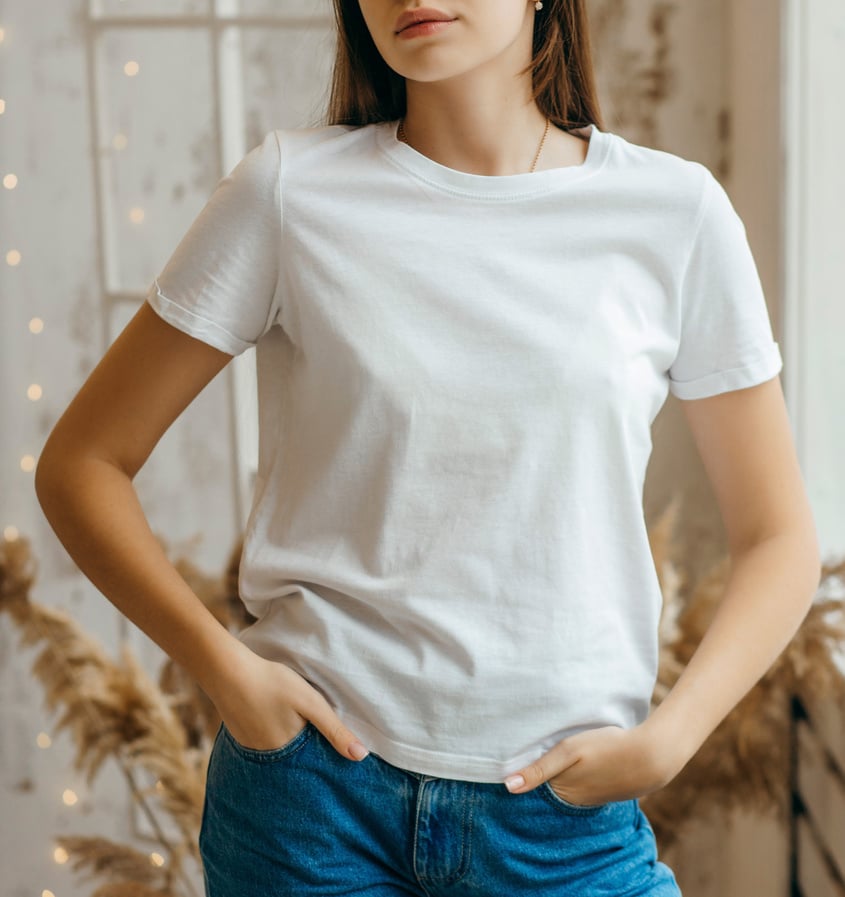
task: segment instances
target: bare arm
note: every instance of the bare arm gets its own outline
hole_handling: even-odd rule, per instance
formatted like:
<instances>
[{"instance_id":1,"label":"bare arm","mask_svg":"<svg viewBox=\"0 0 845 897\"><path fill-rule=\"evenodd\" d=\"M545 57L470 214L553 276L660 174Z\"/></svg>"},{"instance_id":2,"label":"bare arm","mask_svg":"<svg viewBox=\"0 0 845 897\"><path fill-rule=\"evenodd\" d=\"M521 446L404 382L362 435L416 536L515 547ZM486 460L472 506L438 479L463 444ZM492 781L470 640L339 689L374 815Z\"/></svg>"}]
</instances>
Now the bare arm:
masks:
<instances>
[{"instance_id":1,"label":"bare arm","mask_svg":"<svg viewBox=\"0 0 845 897\"><path fill-rule=\"evenodd\" d=\"M246 746L264 750L280 746L310 719L344 756L360 759L349 750L358 739L343 725L321 693L289 667L260 658L217 621L170 562L150 528L132 481L166 430L232 356L186 334L159 317L145 302L99 363L52 430L41 454L35 474L35 492L47 519L70 556L94 585L124 614L188 672L213 701L233 735Z\"/></svg>"},{"instance_id":2,"label":"bare arm","mask_svg":"<svg viewBox=\"0 0 845 897\"><path fill-rule=\"evenodd\" d=\"M799 466L779 377L755 386L681 404L716 497L727 534L731 568L722 601L704 637L677 682L646 722L648 728L662 729L666 739L682 744L683 761L692 756L715 728L771 666L796 633L808 611L820 582L821 564L815 524Z\"/></svg>"},{"instance_id":3,"label":"bare arm","mask_svg":"<svg viewBox=\"0 0 845 897\"><path fill-rule=\"evenodd\" d=\"M161 437L192 400L232 357L169 326L145 302L89 377L53 429L43 449L35 473L35 492L49 524L80 569L109 600L193 676L212 699L219 680L236 656L247 649L215 619L169 561L148 525L132 481Z\"/></svg>"}]
</instances>

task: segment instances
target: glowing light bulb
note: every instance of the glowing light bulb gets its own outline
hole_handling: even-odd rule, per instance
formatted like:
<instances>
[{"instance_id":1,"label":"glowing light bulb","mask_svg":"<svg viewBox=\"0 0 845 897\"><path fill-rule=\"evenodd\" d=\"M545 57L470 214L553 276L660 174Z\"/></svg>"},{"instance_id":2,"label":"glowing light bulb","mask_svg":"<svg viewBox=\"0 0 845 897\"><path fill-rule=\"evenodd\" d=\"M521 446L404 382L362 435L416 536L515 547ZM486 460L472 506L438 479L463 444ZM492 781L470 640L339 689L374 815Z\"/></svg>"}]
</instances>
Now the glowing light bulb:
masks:
<instances>
[{"instance_id":1,"label":"glowing light bulb","mask_svg":"<svg viewBox=\"0 0 845 897\"><path fill-rule=\"evenodd\" d=\"M135 61L128 61L124 66L124 72L127 76L132 77L136 76L139 72L140 68L139 64Z\"/></svg>"},{"instance_id":2,"label":"glowing light bulb","mask_svg":"<svg viewBox=\"0 0 845 897\"><path fill-rule=\"evenodd\" d=\"M5 112L5 100L1 98L0 99L0 114L4 114Z\"/></svg>"},{"instance_id":3,"label":"glowing light bulb","mask_svg":"<svg viewBox=\"0 0 845 897\"><path fill-rule=\"evenodd\" d=\"M160 854L156 852L152 852L150 855L150 861L152 865L160 867L165 864L165 858Z\"/></svg>"},{"instance_id":4,"label":"glowing light bulb","mask_svg":"<svg viewBox=\"0 0 845 897\"><path fill-rule=\"evenodd\" d=\"M16 541L19 537L19 533L18 528L13 525L9 525L4 528L3 532L4 538L8 541Z\"/></svg>"},{"instance_id":5,"label":"glowing light bulb","mask_svg":"<svg viewBox=\"0 0 845 897\"><path fill-rule=\"evenodd\" d=\"M36 743L40 748L45 749L49 747L52 743L50 736L45 732L40 732L36 738Z\"/></svg>"},{"instance_id":6,"label":"glowing light bulb","mask_svg":"<svg viewBox=\"0 0 845 897\"><path fill-rule=\"evenodd\" d=\"M41 333L43 329L44 325L43 320L37 317L35 317L30 320L29 324L29 328L30 332L35 333Z\"/></svg>"},{"instance_id":7,"label":"glowing light bulb","mask_svg":"<svg viewBox=\"0 0 845 897\"><path fill-rule=\"evenodd\" d=\"M10 250L6 255L6 261L9 266L16 266L20 263L21 259L21 253L17 250Z\"/></svg>"},{"instance_id":8,"label":"glowing light bulb","mask_svg":"<svg viewBox=\"0 0 845 897\"><path fill-rule=\"evenodd\" d=\"M0 43L4 42L5 36L5 29L1 27L0 28Z\"/></svg>"},{"instance_id":9,"label":"glowing light bulb","mask_svg":"<svg viewBox=\"0 0 845 897\"><path fill-rule=\"evenodd\" d=\"M34 456L30 455L24 455L21 459L20 464L21 470L25 472L31 472L35 467L35 460Z\"/></svg>"},{"instance_id":10,"label":"glowing light bulb","mask_svg":"<svg viewBox=\"0 0 845 897\"><path fill-rule=\"evenodd\" d=\"M66 805L71 806L75 805L78 800L76 793L71 789L65 789L62 796L63 801Z\"/></svg>"},{"instance_id":11,"label":"glowing light bulb","mask_svg":"<svg viewBox=\"0 0 845 897\"><path fill-rule=\"evenodd\" d=\"M12 190L17 186L18 180L17 175L11 173L4 176L3 181L3 186L7 189Z\"/></svg>"},{"instance_id":12,"label":"glowing light bulb","mask_svg":"<svg viewBox=\"0 0 845 897\"><path fill-rule=\"evenodd\" d=\"M139 223L143 222L145 215L143 208L135 207L130 212L130 220L134 223Z\"/></svg>"},{"instance_id":13,"label":"glowing light bulb","mask_svg":"<svg viewBox=\"0 0 845 897\"><path fill-rule=\"evenodd\" d=\"M53 857L55 862L61 864L66 862L68 858L68 854L66 850L62 847L56 847L53 852Z\"/></svg>"},{"instance_id":14,"label":"glowing light bulb","mask_svg":"<svg viewBox=\"0 0 845 897\"><path fill-rule=\"evenodd\" d=\"M41 893L41 897L55 897L55 894L51 891L47 889L43 889Z\"/></svg>"},{"instance_id":15,"label":"glowing light bulb","mask_svg":"<svg viewBox=\"0 0 845 897\"><path fill-rule=\"evenodd\" d=\"M37 384L31 384L27 390L27 395L30 400L36 401L42 397L42 387Z\"/></svg>"}]
</instances>

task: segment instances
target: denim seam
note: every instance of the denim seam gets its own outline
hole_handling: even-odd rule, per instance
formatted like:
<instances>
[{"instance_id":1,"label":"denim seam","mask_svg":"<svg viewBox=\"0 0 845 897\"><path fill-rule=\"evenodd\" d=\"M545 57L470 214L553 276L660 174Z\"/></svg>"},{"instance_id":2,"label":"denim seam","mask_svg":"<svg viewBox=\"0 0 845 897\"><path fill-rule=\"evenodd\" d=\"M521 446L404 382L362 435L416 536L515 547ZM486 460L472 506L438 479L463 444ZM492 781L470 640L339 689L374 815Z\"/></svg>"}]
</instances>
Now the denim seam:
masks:
<instances>
[{"instance_id":1,"label":"denim seam","mask_svg":"<svg viewBox=\"0 0 845 897\"><path fill-rule=\"evenodd\" d=\"M223 728L224 735L236 753L247 761L258 764L266 764L280 761L292 755L305 746L313 734L312 724L308 720L305 727L283 746L265 752L244 746L238 742L227 728Z\"/></svg>"},{"instance_id":2,"label":"denim seam","mask_svg":"<svg viewBox=\"0 0 845 897\"><path fill-rule=\"evenodd\" d=\"M584 816L596 815L609 806L610 802L606 802L597 806L577 805L567 801L555 793L547 779L541 785L541 792L548 801L560 809L573 815Z\"/></svg>"},{"instance_id":3,"label":"denim seam","mask_svg":"<svg viewBox=\"0 0 845 897\"><path fill-rule=\"evenodd\" d=\"M461 854L461 858L454 876L446 884L454 884L461 880L467 873L469 869L471 854L471 835L473 824L474 811L477 798L477 790L471 782L472 794L469 805L468 819L463 827L462 835Z\"/></svg>"}]
</instances>

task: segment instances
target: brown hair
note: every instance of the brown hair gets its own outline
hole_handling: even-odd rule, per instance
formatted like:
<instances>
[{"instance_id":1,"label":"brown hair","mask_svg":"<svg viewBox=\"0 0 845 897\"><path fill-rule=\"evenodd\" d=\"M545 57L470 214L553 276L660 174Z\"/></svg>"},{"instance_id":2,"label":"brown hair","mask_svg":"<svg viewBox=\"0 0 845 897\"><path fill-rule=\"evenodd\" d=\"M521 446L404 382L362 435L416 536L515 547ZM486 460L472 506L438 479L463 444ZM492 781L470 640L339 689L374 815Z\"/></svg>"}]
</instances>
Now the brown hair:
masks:
<instances>
[{"instance_id":1,"label":"brown hair","mask_svg":"<svg viewBox=\"0 0 845 897\"><path fill-rule=\"evenodd\" d=\"M533 39L533 59L522 73L533 71L533 97L542 113L558 126L566 130L594 123L600 130L604 130L595 86L588 21L584 0L545 0L542 11L536 12ZM357 0L332 0L337 28L337 46L325 123L359 125L394 120L404 115L406 110L405 79L387 65L373 41Z\"/></svg>"}]
</instances>

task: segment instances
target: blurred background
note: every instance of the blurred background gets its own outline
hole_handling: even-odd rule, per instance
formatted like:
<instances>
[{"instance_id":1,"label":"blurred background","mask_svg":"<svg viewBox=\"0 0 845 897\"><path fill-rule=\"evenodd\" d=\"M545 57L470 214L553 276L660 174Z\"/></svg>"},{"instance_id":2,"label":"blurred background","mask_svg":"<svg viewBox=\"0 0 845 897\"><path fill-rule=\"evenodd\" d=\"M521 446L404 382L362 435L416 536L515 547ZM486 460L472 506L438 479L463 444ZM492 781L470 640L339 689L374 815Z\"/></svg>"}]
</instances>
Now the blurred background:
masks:
<instances>
[{"instance_id":1,"label":"blurred background","mask_svg":"<svg viewBox=\"0 0 845 897\"><path fill-rule=\"evenodd\" d=\"M321 125L334 53L334 18L329 0L2 0L0 11L0 535L8 544L26 537L38 566L32 597L68 614L110 652L128 642L154 677L163 659L160 650L116 611L77 570L39 511L32 476L46 436L85 378L136 310L154 278L218 182L270 129ZM845 101L845 4L840 0L589 0L595 62L606 130L705 163L726 188L746 226L785 363L781 376L825 559L833 564L845 548L845 350L845 216ZM105 764L94 783L73 767L73 742L67 731L55 734L29 649L19 646L15 623L0 613L0 897L77 897L92 894L54 839L63 833L107 835L150 855L151 864L165 863L156 834L116 766ZM815 799L793 794L786 822L751 808L693 823L667 856L687 897L845 897L845 724L835 708L812 728ZM212 576L223 576L248 514L256 452L254 350L247 350L214 379L164 437L134 482L151 525L172 548ZM670 395L653 428L654 450L645 489L647 519L680 496L683 543L676 559L694 576L719 558L725 547L718 511L675 399ZM174 894L202 894L201 875L193 868Z\"/></svg>"}]
</instances>

